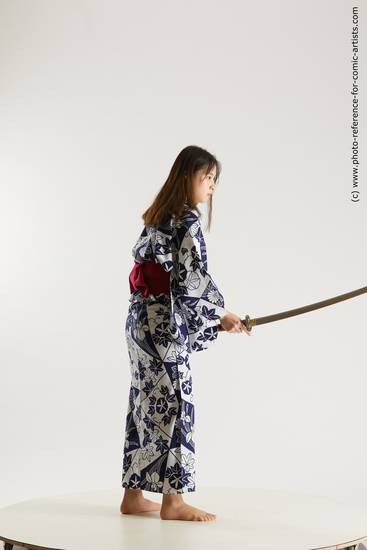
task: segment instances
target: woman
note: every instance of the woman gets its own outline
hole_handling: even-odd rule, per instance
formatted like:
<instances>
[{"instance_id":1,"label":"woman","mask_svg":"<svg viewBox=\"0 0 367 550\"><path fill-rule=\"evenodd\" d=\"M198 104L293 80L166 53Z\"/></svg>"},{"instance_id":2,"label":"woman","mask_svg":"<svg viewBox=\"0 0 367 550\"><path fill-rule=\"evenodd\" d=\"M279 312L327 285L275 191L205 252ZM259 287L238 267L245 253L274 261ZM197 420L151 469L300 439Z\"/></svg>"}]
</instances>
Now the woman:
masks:
<instances>
[{"instance_id":1,"label":"woman","mask_svg":"<svg viewBox=\"0 0 367 550\"><path fill-rule=\"evenodd\" d=\"M126 427L123 473L124 496L120 510L125 513L160 510L161 518L200 521L212 521L217 517L184 503L182 493L195 491L194 432L194 406L189 358L189 354L206 349L216 340L219 321L228 333L248 332L239 317L225 310L223 298L207 270L206 246L200 224L197 203L208 203L208 229L211 223L212 197L220 174L220 163L207 151L194 145L182 150L174 162L167 180L152 205L143 216L145 227L133 250L135 266L130 275L130 304L126 327L126 335L132 378ZM162 506L143 498L142 490L163 493Z\"/></svg>"}]
</instances>

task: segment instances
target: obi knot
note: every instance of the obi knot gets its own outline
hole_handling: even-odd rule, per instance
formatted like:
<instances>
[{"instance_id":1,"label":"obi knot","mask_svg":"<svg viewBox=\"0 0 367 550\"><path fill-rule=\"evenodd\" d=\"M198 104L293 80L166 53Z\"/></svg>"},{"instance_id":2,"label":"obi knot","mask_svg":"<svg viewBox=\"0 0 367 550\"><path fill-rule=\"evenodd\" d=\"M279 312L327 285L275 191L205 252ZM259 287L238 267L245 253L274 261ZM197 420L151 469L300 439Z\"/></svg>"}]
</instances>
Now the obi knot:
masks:
<instances>
[{"instance_id":1,"label":"obi knot","mask_svg":"<svg viewBox=\"0 0 367 550\"><path fill-rule=\"evenodd\" d=\"M145 261L141 262L136 262L129 276L130 290L131 294L135 291L139 291L146 299L151 294L165 294L170 295L170 272L166 272L160 263L156 263L151 261Z\"/></svg>"}]
</instances>

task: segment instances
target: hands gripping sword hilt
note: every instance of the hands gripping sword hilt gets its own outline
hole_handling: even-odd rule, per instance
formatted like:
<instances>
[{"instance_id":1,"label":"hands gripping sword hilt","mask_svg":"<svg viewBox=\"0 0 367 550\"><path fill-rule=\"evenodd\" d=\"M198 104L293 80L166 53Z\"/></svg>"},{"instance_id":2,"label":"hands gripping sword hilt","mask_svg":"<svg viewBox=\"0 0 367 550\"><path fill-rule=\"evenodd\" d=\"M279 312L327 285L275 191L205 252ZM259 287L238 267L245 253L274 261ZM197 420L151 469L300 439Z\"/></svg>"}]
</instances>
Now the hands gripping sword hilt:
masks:
<instances>
[{"instance_id":1,"label":"hands gripping sword hilt","mask_svg":"<svg viewBox=\"0 0 367 550\"><path fill-rule=\"evenodd\" d=\"M246 327L248 331L250 331L252 330L252 326L255 326L250 322L252 321L248 315L247 315L245 319L241 320L241 321ZM225 330L220 323L218 326L218 331L220 332L224 332Z\"/></svg>"}]
</instances>

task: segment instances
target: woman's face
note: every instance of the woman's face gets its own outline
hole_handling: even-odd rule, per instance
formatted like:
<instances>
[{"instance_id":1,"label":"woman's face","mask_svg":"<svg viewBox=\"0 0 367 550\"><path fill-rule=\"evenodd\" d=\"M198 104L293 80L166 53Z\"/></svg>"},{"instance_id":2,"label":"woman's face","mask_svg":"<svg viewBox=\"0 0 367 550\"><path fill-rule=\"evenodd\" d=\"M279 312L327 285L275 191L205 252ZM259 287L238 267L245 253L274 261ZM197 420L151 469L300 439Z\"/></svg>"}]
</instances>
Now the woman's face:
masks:
<instances>
[{"instance_id":1,"label":"woman's face","mask_svg":"<svg viewBox=\"0 0 367 550\"><path fill-rule=\"evenodd\" d=\"M215 180L216 172L216 166L207 174L206 173L207 168L204 168L194 173L193 180L193 188L195 203L206 203L213 194L216 186Z\"/></svg>"}]
</instances>

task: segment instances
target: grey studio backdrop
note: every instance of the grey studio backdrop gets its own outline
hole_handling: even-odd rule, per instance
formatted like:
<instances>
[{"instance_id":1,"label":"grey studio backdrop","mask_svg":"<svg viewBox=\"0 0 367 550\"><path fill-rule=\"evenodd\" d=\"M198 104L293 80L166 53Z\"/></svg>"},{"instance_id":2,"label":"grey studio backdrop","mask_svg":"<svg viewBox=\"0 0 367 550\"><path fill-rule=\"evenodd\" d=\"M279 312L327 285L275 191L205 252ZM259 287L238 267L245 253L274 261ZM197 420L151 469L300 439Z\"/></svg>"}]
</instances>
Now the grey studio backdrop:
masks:
<instances>
[{"instance_id":1,"label":"grey studio backdrop","mask_svg":"<svg viewBox=\"0 0 367 550\"><path fill-rule=\"evenodd\" d=\"M142 229L141 215L151 203L181 148L195 143L216 154L224 168L215 194L212 232L206 234L210 272L225 297L227 308L239 315L263 316L321 300L367 285L366 236L367 223L366 152L366 64L359 66L359 202L351 202L352 180L352 6L359 7L359 56L366 62L366 3L335 0L280 1L164 0L129 2L118 0L0 0L1 111L1 283L0 506L44 495L119 487L130 375L124 330L129 295L128 276L133 264L131 250ZM329 496L367 504L366 451L367 295L323 310L253 329L253 336L221 334L212 349L192 356L196 408L197 486L230 486L275 489Z\"/></svg>"}]
</instances>

